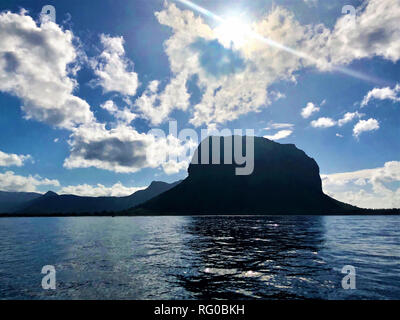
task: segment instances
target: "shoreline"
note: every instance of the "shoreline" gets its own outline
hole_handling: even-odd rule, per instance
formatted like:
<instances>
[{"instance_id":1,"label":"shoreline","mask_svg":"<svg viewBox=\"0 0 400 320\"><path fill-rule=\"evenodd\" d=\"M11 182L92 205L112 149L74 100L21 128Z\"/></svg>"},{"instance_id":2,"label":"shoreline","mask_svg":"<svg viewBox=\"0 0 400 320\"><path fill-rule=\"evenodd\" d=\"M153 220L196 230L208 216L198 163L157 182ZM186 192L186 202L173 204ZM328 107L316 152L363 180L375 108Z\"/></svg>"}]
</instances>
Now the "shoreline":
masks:
<instances>
[{"instance_id":1,"label":"shoreline","mask_svg":"<svg viewBox=\"0 0 400 320\"><path fill-rule=\"evenodd\" d=\"M312 214L149 214L143 214L145 213L137 214L112 214L108 213L102 214L101 213L97 214L84 213L80 214L0 214L0 218L33 218L56 217L123 217L244 217L283 216L369 216L367 217L376 216L400 216L400 210L396 209L391 212L363 213L362 212L356 213L346 213L342 214L338 213ZM390 208L388 211L392 211Z\"/></svg>"}]
</instances>

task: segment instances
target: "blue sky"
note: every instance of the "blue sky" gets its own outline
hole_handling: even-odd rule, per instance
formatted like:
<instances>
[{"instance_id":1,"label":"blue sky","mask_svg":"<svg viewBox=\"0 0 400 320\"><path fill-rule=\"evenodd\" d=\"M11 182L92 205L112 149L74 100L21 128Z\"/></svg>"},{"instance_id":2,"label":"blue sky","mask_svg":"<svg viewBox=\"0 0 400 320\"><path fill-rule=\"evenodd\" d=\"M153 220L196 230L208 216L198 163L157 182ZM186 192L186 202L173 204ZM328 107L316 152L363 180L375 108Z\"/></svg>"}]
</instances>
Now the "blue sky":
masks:
<instances>
[{"instance_id":1,"label":"blue sky","mask_svg":"<svg viewBox=\"0 0 400 320\"><path fill-rule=\"evenodd\" d=\"M0 5L0 161L0 189L10 191L48 191L89 195L124 195L146 186L155 179L170 182L186 177L186 163L177 161L163 162L154 155L156 151L167 149L175 155L182 153L185 142L175 138L157 140L148 130L156 128L168 129L169 121L177 120L178 130L189 128L198 131L205 128L254 129L256 135L269 137L281 143L294 143L317 161L320 167L325 191L338 199L367 207L400 207L400 88L399 84L400 64L400 4L395 0L344 1L298 0L267 1L194 1L197 5L218 16L203 14L184 1L133 0L129 1L2 1ZM43 5L53 5L56 10L56 23L40 18ZM355 6L355 21L342 13L343 5ZM291 53L274 46L261 39L268 39L292 49ZM302 59L293 52L308 57Z\"/></svg>"}]
</instances>

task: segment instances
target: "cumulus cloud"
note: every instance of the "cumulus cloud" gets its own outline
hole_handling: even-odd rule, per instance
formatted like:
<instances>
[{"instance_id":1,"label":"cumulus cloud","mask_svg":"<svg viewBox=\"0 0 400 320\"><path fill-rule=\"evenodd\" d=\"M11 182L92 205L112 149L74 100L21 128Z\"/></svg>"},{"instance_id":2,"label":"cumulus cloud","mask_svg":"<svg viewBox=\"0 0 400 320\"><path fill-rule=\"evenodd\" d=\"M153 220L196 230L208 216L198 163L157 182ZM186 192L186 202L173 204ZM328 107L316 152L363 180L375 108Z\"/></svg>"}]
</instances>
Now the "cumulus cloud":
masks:
<instances>
[{"instance_id":1,"label":"cumulus cloud","mask_svg":"<svg viewBox=\"0 0 400 320\"><path fill-rule=\"evenodd\" d=\"M400 181L400 162L396 161L386 162L383 167L379 168L362 170L351 172L340 173L327 175L321 175L324 191L328 194L337 199L360 207L369 208L400 208L400 189L393 186Z\"/></svg>"},{"instance_id":2,"label":"cumulus cloud","mask_svg":"<svg viewBox=\"0 0 400 320\"><path fill-rule=\"evenodd\" d=\"M338 20L332 30L322 25L301 25L289 11L276 6L261 19L250 26L254 32L318 59L308 60L301 56L292 54L252 37L231 45L201 18L189 10L181 10L171 3L155 15L159 23L170 28L171 35L164 45L169 61L172 76L165 84L156 80L150 82L142 95L134 103L136 113L156 125L166 121L173 109L189 111L191 123L196 126L213 124L213 126L236 119L250 112L259 112L277 98L277 94L269 88L272 83L282 80L295 81L296 71L306 67L315 66L321 70L332 70L332 65L345 65L357 59L379 56L395 62L400 58L399 33L400 3L395 0L368 0L358 11L358 17L354 23L344 16ZM173 160L167 163L157 158L157 151L171 148L173 153L178 154L185 148L177 138L157 138L150 134L141 134L127 125L135 115L130 109L121 110L113 103L107 102L102 106L118 120L115 128L107 129L106 125L96 122L88 104L83 100L73 95L77 85L71 65L77 62L77 51L73 44L73 34L50 22L37 26L33 19L23 13L17 14L7 12L0 14L0 91L11 93L21 98L26 117L71 130L70 144L71 153L64 163L66 168L94 167L121 172L134 172L141 168L162 166L168 172L175 171L184 166L183 162ZM126 57L123 38L102 35L100 39L105 50L91 63L97 78L95 83L103 88L105 92L117 92L127 96L135 95L139 84L132 62ZM321 118L311 123L317 127L328 127L349 122L349 114L339 121L328 118ZM190 107L190 96L187 90L189 80L199 93L198 102ZM360 121L354 129L356 137L369 126Z\"/></svg>"},{"instance_id":3,"label":"cumulus cloud","mask_svg":"<svg viewBox=\"0 0 400 320\"><path fill-rule=\"evenodd\" d=\"M286 138L290 136L293 132L292 130L281 130L279 131L273 135L266 135L263 137L272 140L278 140Z\"/></svg>"},{"instance_id":4,"label":"cumulus cloud","mask_svg":"<svg viewBox=\"0 0 400 320\"><path fill-rule=\"evenodd\" d=\"M142 168L162 166L166 172L172 173L183 168L183 164L173 159L165 162L159 152L167 151L174 156L185 148L172 137L156 139L153 135L140 134L128 125L136 116L130 108L119 109L111 99L100 106L117 119L116 128L106 129L106 124L98 123L86 102L73 94L78 84L73 77L77 70L79 53L74 46L74 37L71 31L64 30L51 21L45 21L39 26L24 12L17 14L3 11L0 15L0 91L7 92L17 96L22 99L25 116L54 126L69 129L72 133L69 140L71 152L63 165L68 168L93 167L120 172L133 172ZM116 92L128 96L135 96L138 85L138 76L133 70L133 65L125 56L124 43L123 38L101 35L100 39L104 49L100 56L90 61L97 78L95 83L103 88L105 92ZM185 95L186 79L184 75L178 74L165 88L159 98L161 108L180 108L184 111L188 104L189 94ZM4 162L19 162L15 156L1 155ZM144 107L138 110L147 116L147 111Z\"/></svg>"},{"instance_id":5,"label":"cumulus cloud","mask_svg":"<svg viewBox=\"0 0 400 320\"><path fill-rule=\"evenodd\" d=\"M276 99L276 94L268 89L271 84L280 80L295 80L295 72L305 67L314 66L322 70L332 70L332 65L345 65L357 59L379 56L396 62L400 56L400 28L397 22L400 16L400 3L396 0L370 0L356 10L358 15L354 23L347 15L338 19L332 30L322 25L301 25L291 12L276 6L260 20L248 26L260 36L279 42L304 54L295 55L270 45L255 37L249 37L238 43L229 42L217 32L221 27L212 28L190 10L180 10L173 4L166 5L165 9L155 13L160 24L170 27L172 35L165 43L165 50L169 60L172 76L165 88L160 90L158 80L149 84L147 90L135 103L143 117L155 124L159 124L166 120L173 109L188 110L190 97L186 89L188 81L193 81L201 93L200 101L193 106L190 122L197 126L210 123L222 123L236 119L244 114L260 111ZM68 65L76 60L76 51L72 44L73 34L69 31L63 31L55 23L47 22L38 27L30 17L20 14L2 13L0 61L4 76L0 90L12 93L23 98L26 117L65 127L71 127L78 123L89 123L93 116L86 102L71 94L77 83L68 74ZM133 70L133 63L126 58L123 38L101 35L101 40L104 50L92 64L97 78L95 83L103 87L105 92L116 92L131 96L135 95L138 85L138 76ZM15 70L26 72L25 77L15 77ZM315 59L303 59L308 55ZM48 95L39 94L45 91ZM19 41L9 41L14 38Z\"/></svg>"},{"instance_id":6,"label":"cumulus cloud","mask_svg":"<svg viewBox=\"0 0 400 320\"><path fill-rule=\"evenodd\" d=\"M73 32L63 30L56 24L50 21L45 21L39 27L34 20L23 11L19 14L7 12L0 13L0 91L10 93L22 99L22 108L27 119L34 119L55 126L66 128L71 128L78 124L89 122L93 120L93 115L88 104L80 98L72 94L77 85L76 80L72 78L74 73L71 65L75 63L78 55L73 43Z\"/></svg>"},{"instance_id":7,"label":"cumulus cloud","mask_svg":"<svg viewBox=\"0 0 400 320\"><path fill-rule=\"evenodd\" d=\"M399 102L400 100L400 84L398 84L393 88L388 87L382 88L375 88L367 93L367 94L364 98L361 104L361 107L364 107L369 104L370 101L374 99L381 100L390 100L394 102Z\"/></svg>"},{"instance_id":8,"label":"cumulus cloud","mask_svg":"<svg viewBox=\"0 0 400 320\"><path fill-rule=\"evenodd\" d=\"M105 124L95 123L89 125L80 127L75 129L69 141L71 149L71 154L64 162L64 167L69 169L76 168L83 168L94 167L121 173L135 172L143 168L155 168L160 166L165 167L165 173L173 173L177 172L171 169L171 165L175 164L175 170L184 168L181 162L189 163L186 159L180 161L187 150L187 141L181 141L177 138L171 135L164 137L157 136L151 133L146 134L137 132L136 130L129 126L121 124L111 129L107 129Z\"/></svg>"},{"instance_id":9,"label":"cumulus cloud","mask_svg":"<svg viewBox=\"0 0 400 320\"><path fill-rule=\"evenodd\" d=\"M322 117L317 120L315 120L311 122L311 126L315 128L327 128L335 126L337 123L336 121L330 118L326 117Z\"/></svg>"},{"instance_id":10,"label":"cumulus cloud","mask_svg":"<svg viewBox=\"0 0 400 320\"><path fill-rule=\"evenodd\" d=\"M71 194L81 196L99 197L102 196L110 196L119 197L131 195L137 191L145 189L147 187L128 187L124 186L120 181L110 187L107 187L101 184L98 184L94 186L86 184L84 184L64 187L57 193L62 194Z\"/></svg>"},{"instance_id":11,"label":"cumulus cloud","mask_svg":"<svg viewBox=\"0 0 400 320\"><path fill-rule=\"evenodd\" d=\"M136 100L135 105L141 113L144 118L149 120L154 125L158 125L167 119L171 111L175 109L186 111L189 106L190 95L187 91L186 84L188 75L184 72L181 72L173 78L171 80L166 86L162 92L158 93L159 81L155 80L150 82L147 88L141 96Z\"/></svg>"},{"instance_id":12,"label":"cumulus cloud","mask_svg":"<svg viewBox=\"0 0 400 320\"><path fill-rule=\"evenodd\" d=\"M133 70L134 68L133 63L125 57L124 41L123 37L110 37L112 36L102 34L100 37L101 42L104 48L104 50L97 59L92 60L92 65L94 72L98 78L94 83L102 87L105 92L117 92L123 95L134 96L139 85L138 76Z\"/></svg>"},{"instance_id":13,"label":"cumulus cloud","mask_svg":"<svg viewBox=\"0 0 400 320\"><path fill-rule=\"evenodd\" d=\"M341 127L357 118L362 118L365 114L360 113L357 111L353 112L347 112L341 119L337 120L337 121L331 118L326 117L322 117L318 119L311 122L311 126L315 128L328 128L332 127L337 126ZM338 133L335 135L338 137L344 137Z\"/></svg>"},{"instance_id":14,"label":"cumulus cloud","mask_svg":"<svg viewBox=\"0 0 400 320\"><path fill-rule=\"evenodd\" d=\"M360 113L358 111L351 113L352 112L348 112L337 122L339 126L342 126L352 121L356 118L360 118L364 116L365 114Z\"/></svg>"},{"instance_id":15,"label":"cumulus cloud","mask_svg":"<svg viewBox=\"0 0 400 320\"><path fill-rule=\"evenodd\" d=\"M116 104L111 100L107 100L104 104L100 105L101 108L106 110L112 115L119 121L126 124L130 124L137 116L136 114L132 112L129 108L126 107L122 110L120 110Z\"/></svg>"},{"instance_id":16,"label":"cumulus cloud","mask_svg":"<svg viewBox=\"0 0 400 320\"><path fill-rule=\"evenodd\" d=\"M15 166L19 167L23 166L25 161L30 160L32 160L32 157L29 155L23 155L11 154L5 153L0 150L0 166L7 167L11 166Z\"/></svg>"},{"instance_id":17,"label":"cumulus cloud","mask_svg":"<svg viewBox=\"0 0 400 320\"><path fill-rule=\"evenodd\" d=\"M312 114L320 111L320 108L315 105L314 103L310 102L308 103L307 103L306 107L302 109L301 114L304 119L305 119L309 118Z\"/></svg>"},{"instance_id":18,"label":"cumulus cloud","mask_svg":"<svg viewBox=\"0 0 400 320\"><path fill-rule=\"evenodd\" d=\"M378 130L380 127L378 120L371 118L367 120L361 120L354 126L353 130L353 134L355 137L359 137L360 134L364 132L373 131Z\"/></svg>"},{"instance_id":19,"label":"cumulus cloud","mask_svg":"<svg viewBox=\"0 0 400 320\"><path fill-rule=\"evenodd\" d=\"M291 12L276 6L260 20L246 26L259 35L260 37L242 37L241 41L232 41L219 31L227 26L218 26L213 29L191 11L178 9L174 4L167 4L165 9L155 14L160 23L171 28L173 34L165 43L165 49L174 77L183 72L182 77L186 82L193 78L201 94L200 102L193 106L193 114L190 122L196 126L211 123L222 123L236 119L242 115L251 112L259 112L274 100L269 88L271 84L279 80L295 80L295 71L305 67L314 66L324 71L336 70L334 66L346 65L355 60L377 56L396 62L400 57L400 28L398 22L400 15L400 3L396 0L381 1L377 0L370 0L357 9L358 16L355 22L347 15L338 19L332 31L323 25L301 25ZM141 103L149 118L157 118L155 122L160 123L167 118L171 108L164 107L156 109L158 96L149 91L149 95ZM303 53L298 55L289 53L259 40L261 36L270 39ZM316 112L317 107L309 105L310 113ZM309 117L308 108L304 113L304 117ZM348 71L349 76L356 73ZM307 60L306 56L313 57Z\"/></svg>"},{"instance_id":20,"label":"cumulus cloud","mask_svg":"<svg viewBox=\"0 0 400 320\"><path fill-rule=\"evenodd\" d=\"M42 178L37 175L33 176L29 175L28 177L19 175L17 175L12 171L8 171L4 173L0 173L0 190L6 191L19 192L38 192L37 187L42 186L49 186L60 187L58 180L51 180L46 178Z\"/></svg>"},{"instance_id":21,"label":"cumulus cloud","mask_svg":"<svg viewBox=\"0 0 400 320\"><path fill-rule=\"evenodd\" d=\"M190 122L196 126L211 123L222 123L236 119L241 115L251 112L257 112L278 98L276 92L267 92L268 86L275 81L283 79L292 80L294 71L301 66L300 58L289 57L289 54L268 46L250 38L245 40L242 46L230 47L224 40L219 37L219 33L206 24L201 17L197 17L191 10L180 10L174 4L170 4L163 10L156 13L158 21L172 29L172 35L165 43L165 50L168 56L172 72L177 76L183 72L185 81L193 80L201 93L200 102L193 106L193 114ZM289 36L286 43L295 45L302 30L297 32L299 25L288 11L281 8L276 8L259 23L254 26L258 33L272 37Z\"/></svg>"},{"instance_id":22,"label":"cumulus cloud","mask_svg":"<svg viewBox=\"0 0 400 320\"><path fill-rule=\"evenodd\" d=\"M356 59L369 58L377 56L396 62L400 59L400 27L398 22L400 17L400 4L398 0L388 0L384 1L378 0L368 0L357 9L357 16L355 20L349 15L345 15L337 21L335 26L329 38L329 42L323 50L323 56L330 58L332 63L336 65L347 64Z\"/></svg>"},{"instance_id":23,"label":"cumulus cloud","mask_svg":"<svg viewBox=\"0 0 400 320\"><path fill-rule=\"evenodd\" d=\"M146 147L149 142L145 140L145 136L140 134L129 126L121 126L108 130L106 129L105 124L95 123L90 125L76 128L71 136L69 143L71 147L71 153L64 163L64 167L69 168L82 168L93 167L120 172L135 172L146 164Z\"/></svg>"},{"instance_id":24,"label":"cumulus cloud","mask_svg":"<svg viewBox=\"0 0 400 320\"><path fill-rule=\"evenodd\" d=\"M190 161L178 161L168 160L170 161L163 162L161 165L163 169L166 174L173 174L177 173L181 171L187 170Z\"/></svg>"},{"instance_id":25,"label":"cumulus cloud","mask_svg":"<svg viewBox=\"0 0 400 320\"><path fill-rule=\"evenodd\" d=\"M286 98L286 95L278 91L271 91L270 94L270 98L275 101Z\"/></svg>"}]
</instances>

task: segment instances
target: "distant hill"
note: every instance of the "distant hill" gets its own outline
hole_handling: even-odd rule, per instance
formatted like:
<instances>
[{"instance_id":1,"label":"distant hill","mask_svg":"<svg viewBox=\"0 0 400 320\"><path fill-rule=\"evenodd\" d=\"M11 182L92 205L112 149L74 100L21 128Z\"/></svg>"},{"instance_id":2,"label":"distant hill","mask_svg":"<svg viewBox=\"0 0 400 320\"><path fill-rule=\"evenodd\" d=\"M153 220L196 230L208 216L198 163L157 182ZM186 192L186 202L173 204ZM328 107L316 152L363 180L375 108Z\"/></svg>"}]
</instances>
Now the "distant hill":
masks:
<instances>
[{"instance_id":1,"label":"distant hill","mask_svg":"<svg viewBox=\"0 0 400 320\"><path fill-rule=\"evenodd\" d=\"M261 137L254 137L254 172L250 175L234 175L237 164L190 164L188 171L188 177L175 187L168 191L132 209L125 212L125 214L159 214L163 215L216 214L308 214L345 214L357 212L358 208L338 201L323 193L319 169L316 161L292 144L280 144ZM220 161L223 163L224 155L224 148L227 138L221 137L220 148ZM208 138L201 143L209 142L210 146L209 151L209 162L212 158L212 139ZM201 150L199 145L197 152L201 156ZM245 138L243 138L243 145L245 145Z\"/></svg>"},{"instance_id":2,"label":"distant hill","mask_svg":"<svg viewBox=\"0 0 400 320\"><path fill-rule=\"evenodd\" d=\"M214 157L212 150L212 139L208 138L201 143L209 143L209 164L196 164L192 161L188 169L188 178L171 184L160 182L152 182L148 188L125 197L83 197L72 195L59 195L50 191L45 194L0 192L0 208L6 208L1 212L0 217L13 216L55 216L110 215L120 216L133 215L240 215L330 215L367 214L379 215L386 214L400 214L400 209L362 209L336 200L323 193L319 169L316 161L292 144L280 144L261 137L254 137L254 172L249 175L236 175L236 169L241 166L237 164L211 164ZM221 137L219 163L225 161L224 149L226 141L232 137ZM195 154L202 158L200 145ZM242 142L246 151L246 141L244 136ZM230 152L235 153L235 147Z\"/></svg>"},{"instance_id":3,"label":"distant hill","mask_svg":"<svg viewBox=\"0 0 400 320\"><path fill-rule=\"evenodd\" d=\"M136 192L129 196L121 197L84 197L73 195L59 195L51 191L50 191L43 195L40 195L23 204L23 205L14 212L19 215L24 214L28 215L61 214L70 214L93 213L121 211L140 204L176 186L180 181L170 184L163 182L153 181L148 188Z\"/></svg>"},{"instance_id":4,"label":"distant hill","mask_svg":"<svg viewBox=\"0 0 400 320\"><path fill-rule=\"evenodd\" d=\"M38 198L42 196L42 194L29 192L12 192L0 191L0 213L4 213L16 211L16 210L20 209L23 204L34 199Z\"/></svg>"}]
</instances>

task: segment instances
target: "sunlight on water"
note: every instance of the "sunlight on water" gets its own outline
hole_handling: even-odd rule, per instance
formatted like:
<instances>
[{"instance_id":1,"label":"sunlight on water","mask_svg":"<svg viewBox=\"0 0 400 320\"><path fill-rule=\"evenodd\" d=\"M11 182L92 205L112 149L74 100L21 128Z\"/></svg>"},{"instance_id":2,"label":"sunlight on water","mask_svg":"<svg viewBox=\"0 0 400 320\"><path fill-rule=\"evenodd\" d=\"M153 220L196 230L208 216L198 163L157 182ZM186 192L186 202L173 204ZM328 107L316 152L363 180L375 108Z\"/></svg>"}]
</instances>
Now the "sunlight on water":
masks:
<instances>
[{"instance_id":1,"label":"sunlight on water","mask_svg":"<svg viewBox=\"0 0 400 320\"><path fill-rule=\"evenodd\" d=\"M399 217L392 216L368 217L313 217L309 216L222 217L158 217L38 218L0 219L0 298L39 299L195 299L219 298L244 299L254 298L273 299L296 299L311 298L334 299L400 299L400 266ZM57 288L52 292L41 289L41 268L45 265L55 265ZM344 290L340 284L343 277L341 270L344 265L353 265L356 269L357 290Z\"/></svg>"}]
</instances>

